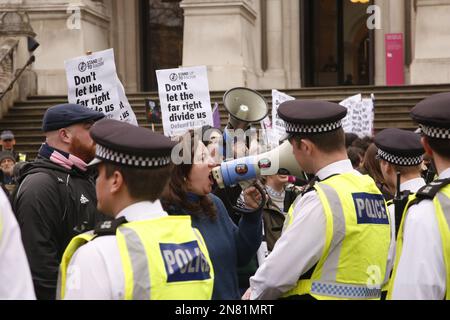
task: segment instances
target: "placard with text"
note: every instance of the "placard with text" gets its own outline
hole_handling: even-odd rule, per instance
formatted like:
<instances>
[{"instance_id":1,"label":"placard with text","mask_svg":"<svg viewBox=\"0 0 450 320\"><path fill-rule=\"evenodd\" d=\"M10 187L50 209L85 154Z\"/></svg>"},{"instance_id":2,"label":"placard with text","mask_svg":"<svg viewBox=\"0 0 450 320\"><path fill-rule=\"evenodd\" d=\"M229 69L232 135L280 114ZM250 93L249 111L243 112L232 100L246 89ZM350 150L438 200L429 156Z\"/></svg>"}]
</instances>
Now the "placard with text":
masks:
<instances>
[{"instance_id":1,"label":"placard with text","mask_svg":"<svg viewBox=\"0 0 450 320\"><path fill-rule=\"evenodd\" d=\"M125 94L124 88L117 75L113 49L106 50L97 52L65 61L65 66L68 85L68 99L69 103L78 104L103 113L109 118L126 122L137 125L137 120Z\"/></svg>"},{"instance_id":2,"label":"placard with text","mask_svg":"<svg viewBox=\"0 0 450 320\"><path fill-rule=\"evenodd\" d=\"M170 137L184 134L186 131L208 125L213 126L213 121L208 81L207 74L207 70L205 66L194 67L173 69L159 70L156 71L163 123L164 135Z\"/></svg>"}]
</instances>

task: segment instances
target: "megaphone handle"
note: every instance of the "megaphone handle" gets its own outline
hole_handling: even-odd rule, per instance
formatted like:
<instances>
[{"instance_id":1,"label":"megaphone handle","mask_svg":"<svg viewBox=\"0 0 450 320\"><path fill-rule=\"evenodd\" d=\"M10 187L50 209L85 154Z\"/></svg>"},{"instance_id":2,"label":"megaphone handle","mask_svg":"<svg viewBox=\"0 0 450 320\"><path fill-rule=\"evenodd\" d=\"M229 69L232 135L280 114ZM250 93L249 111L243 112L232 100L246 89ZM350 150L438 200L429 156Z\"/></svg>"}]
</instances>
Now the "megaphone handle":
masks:
<instances>
[{"instance_id":1,"label":"megaphone handle","mask_svg":"<svg viewBox=\"0 0 450 320\"><path fill-rule=\"evenodd\" d=\"M228 192L226 192L226 187L225 190L226 199L231 206L232 209L236 212L240 214L250 214L258 212L262 210L265 205L267 201L267 197L264 189L257 183L256 182L253 186L258 190L262 197L261 201L259 205L256 209L251 210L247 209L243 209L236 206L232 204L228 196Z\"/></svg>"}]
</instances>

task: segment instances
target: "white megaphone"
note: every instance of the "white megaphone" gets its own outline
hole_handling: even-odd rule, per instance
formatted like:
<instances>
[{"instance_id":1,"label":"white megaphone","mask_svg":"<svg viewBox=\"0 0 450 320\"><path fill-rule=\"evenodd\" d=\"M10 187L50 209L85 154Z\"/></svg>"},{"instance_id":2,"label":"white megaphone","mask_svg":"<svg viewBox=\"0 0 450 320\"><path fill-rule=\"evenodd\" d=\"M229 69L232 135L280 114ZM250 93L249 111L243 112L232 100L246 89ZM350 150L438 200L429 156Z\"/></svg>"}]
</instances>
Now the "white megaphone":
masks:
<instances>
[{"instance_id":1,"label":"white megaphone","mask_svg":"<svg viewBox=\"0 0 450 320\"><path fill-rule=\"evenodd\" d=\"M262 95L255 91L247 88L239 87L228 90L223 97L224 106L229 114L228 129L241 129L245 130L249 127L251 123L255 123L261 121L267 116L269 109L267 102Z\"/></svg>"},{"instance_id":2,"label":"white megaphone","mask_svg":"<svg viewBox=\"0 0 450 320\"><path fill-rule=\"evenodd\" d=\"M258 155L245 157L227 162L223 162L220 167L217 167L212 170L212 176L216 182L219 188L233 187L239 184L246 186L248 182L256 179L262 176L276 175L278 174L282 175L301 176L303 175L303 171L297 162L293 154L292 146L289 141L286 141L278 147L268 152Z\"/></svg>"}]
</instances>

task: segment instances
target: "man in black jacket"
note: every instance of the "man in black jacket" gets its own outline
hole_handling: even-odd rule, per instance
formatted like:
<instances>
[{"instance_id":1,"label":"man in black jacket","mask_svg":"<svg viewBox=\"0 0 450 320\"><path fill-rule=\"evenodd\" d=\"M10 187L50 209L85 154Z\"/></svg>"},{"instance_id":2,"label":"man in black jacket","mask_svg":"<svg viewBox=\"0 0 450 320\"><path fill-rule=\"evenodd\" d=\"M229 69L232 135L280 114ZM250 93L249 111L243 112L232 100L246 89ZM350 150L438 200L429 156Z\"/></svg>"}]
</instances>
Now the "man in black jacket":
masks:
<instances>
[{"instance_id":1,"label":"man in black jacket","mask_svg":"<svg viewBox=\"0 0 450 320\"><path fill-rule=\"evenodd\" d=\"M36 160L23 166L20 171L18 185L12 197L13 207L21 229L23 243L29 261L36 293L37 299L55 299L59 266L62 255L71 238L81 233L94 228L95 224L105 218L96 210L96 203L95 182L87 165L95 156L95 144L89 134L89 129L94 122L104 117L104 115L81 106L72 104L63 104L48 109L44 116L43 123L43 130L46 136L46 141L39 150L39 154Z\"/></svg>"}]
</instances>

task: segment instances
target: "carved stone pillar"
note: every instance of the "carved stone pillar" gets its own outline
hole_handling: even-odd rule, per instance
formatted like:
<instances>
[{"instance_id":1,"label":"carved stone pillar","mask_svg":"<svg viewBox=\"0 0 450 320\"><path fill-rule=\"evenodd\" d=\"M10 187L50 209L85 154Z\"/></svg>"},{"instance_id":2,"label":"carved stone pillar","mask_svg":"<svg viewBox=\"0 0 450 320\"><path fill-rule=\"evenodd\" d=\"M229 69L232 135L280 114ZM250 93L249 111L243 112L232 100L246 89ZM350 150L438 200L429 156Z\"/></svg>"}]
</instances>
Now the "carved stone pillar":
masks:
<instances>
[{"instance_id":1,"label":"carved stone pillar","mask_svg":"<svg viewBox=\"0 0 450 320\"><path fill-rule=\"evenodd\" d=\"M403 33L405 36L405 4L404 0L375 0L375 5L379 7L381 11L381 29L375 29L375 85L386 85L386 68L385 35L389 33Z\"/></svg>"},{"instance_id":2,"label":"carved stone pillar","mask_svg":"<svg viewBox=\"0 0 450 320\"><path fill-rule=\"evenodd\" d=\"M260 87L265 89L276 88L282 89L286 87L286 75L284 61L284 49L285 39L283 19L283 1L279 0L264 0L266 3L265 17L266 21L266 47L261 49L267 51L267 69L262 79L260 79Z\"/></svg>"},{"instance_id":3,"label":"carved stone pillar","mask_svg":"<svg viewBox=\"0 0 450 320\"><path fill-rule=\"evenodd\" d=\"M121 80L124 87L127 92L135 92L139 91L141 87L140 82L140 75L141 71L140 62L140 39L139 16L139 0L128 0L126 1L112 1L111 39L112 47L114 48L116 64L118 75Z\"/></svg>"},{"instance_id":4,"label":"carved stone pillar","mask_svg":"<svg viewBox=\"0 0 450 320\"><path fill-rule=\"evenodd\" d=\"M206 65L208 69L208 76L211 90L225 90L235 86L258 87L257 68L255 64L257 51L256 44L257 27L255 22L257 18L257 12L255 8L255 3L251 0L183 0L180 5L184 10L185 19L184 24L183 59L183 66Z\"/></svg>"}]
</instances>

